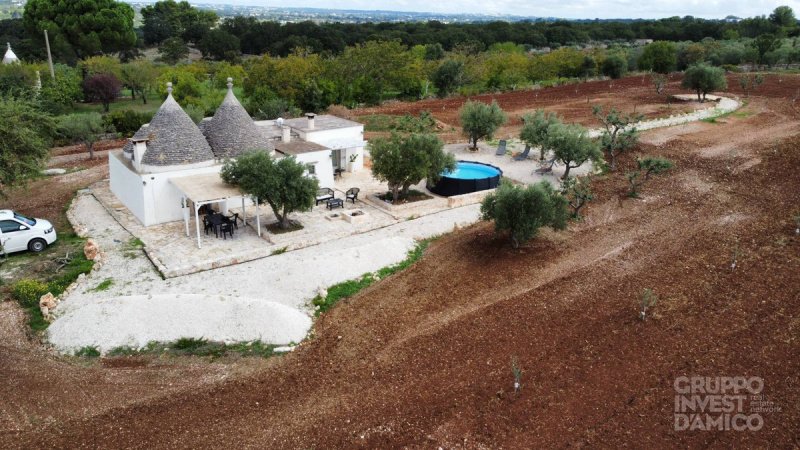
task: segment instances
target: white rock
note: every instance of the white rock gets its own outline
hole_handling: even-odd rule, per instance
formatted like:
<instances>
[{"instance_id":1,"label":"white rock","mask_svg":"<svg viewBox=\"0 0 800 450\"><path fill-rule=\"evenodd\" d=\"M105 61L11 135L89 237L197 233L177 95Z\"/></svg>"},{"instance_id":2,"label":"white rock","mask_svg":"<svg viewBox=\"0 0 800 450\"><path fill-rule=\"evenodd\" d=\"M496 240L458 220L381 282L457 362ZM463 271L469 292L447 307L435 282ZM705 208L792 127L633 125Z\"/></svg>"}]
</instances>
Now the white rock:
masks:
<instances>
[{"instance_id":1,"label":"white rock","mask_svg":"<svg viewBox=\"0 0 800 450\"><path fill-rule=\"evenodd\" d=\"M53 168L49 169L42 170L42 174L45 175L51 176L56 175L61 175L66 174L66 170L65 169L57 168Z\"/></svg>"}]
</instances>

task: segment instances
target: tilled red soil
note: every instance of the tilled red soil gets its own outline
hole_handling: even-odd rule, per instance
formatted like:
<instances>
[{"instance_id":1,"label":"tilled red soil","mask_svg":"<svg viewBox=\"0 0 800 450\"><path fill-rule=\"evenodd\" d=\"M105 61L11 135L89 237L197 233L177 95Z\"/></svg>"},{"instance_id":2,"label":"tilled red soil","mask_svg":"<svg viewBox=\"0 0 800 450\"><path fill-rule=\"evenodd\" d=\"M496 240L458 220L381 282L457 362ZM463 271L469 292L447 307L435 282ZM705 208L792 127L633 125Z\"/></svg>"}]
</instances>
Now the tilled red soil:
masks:
<instances>
[{"instance_id":1,"label":"tilled red soil","mask_svg":"<svg viewBox=\"0 0 800 450\"><path fill-rule=\"evenodd\" d=\"M445 236L434 243L420 262L337 306L317 321L312 336L299 349L250 374L142 400L121 402L117 408L64 415L46 424L0 433L0 446L34 448L100 447L167 448L535 448L546 447L667 448L796 447L800 441L800 243L793 217L800 214L800 124L790 102L777 96L769 99L754 97L743 114L669 136L661 146L646 145L622 159L620 172L596 178L595 197L584 220L559 233L545 232L516 252L485 223ZM761 431L676 431L673 425L676 376L761 376L765 394L781 411L765 414ZM628 199L623 174L640 154L661 155L676 161L675 170L648 180L639 199ZM646 321L639 321L637 301L645 288L653 289L660 299ZM73 379L61 381L65 393L91 388L77 369ZM522 369L520 393L513 392L512 357ZM21 412L33 385L17 391Z\"/></svg>"}]
</instances>

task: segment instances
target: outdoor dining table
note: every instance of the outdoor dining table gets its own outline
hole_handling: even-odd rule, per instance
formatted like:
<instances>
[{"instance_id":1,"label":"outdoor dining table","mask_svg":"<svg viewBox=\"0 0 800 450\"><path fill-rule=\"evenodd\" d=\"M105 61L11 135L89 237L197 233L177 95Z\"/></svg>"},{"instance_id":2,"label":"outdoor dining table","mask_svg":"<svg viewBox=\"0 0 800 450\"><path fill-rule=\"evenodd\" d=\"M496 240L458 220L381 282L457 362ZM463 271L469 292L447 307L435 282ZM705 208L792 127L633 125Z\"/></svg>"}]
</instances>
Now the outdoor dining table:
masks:
<instances>
[{"instance_id":1,"label":"outdoor dining table","mask_svg":"<svg viewBox=\"0 0 800 450\"><path fill-rule=\"evenodd\" d=\"M219 228L222 224L224 220L224 216L219 213L215 213L207 216L208 222L212 225L216 237L219 237Z\"/></svg>"}]
</instances>

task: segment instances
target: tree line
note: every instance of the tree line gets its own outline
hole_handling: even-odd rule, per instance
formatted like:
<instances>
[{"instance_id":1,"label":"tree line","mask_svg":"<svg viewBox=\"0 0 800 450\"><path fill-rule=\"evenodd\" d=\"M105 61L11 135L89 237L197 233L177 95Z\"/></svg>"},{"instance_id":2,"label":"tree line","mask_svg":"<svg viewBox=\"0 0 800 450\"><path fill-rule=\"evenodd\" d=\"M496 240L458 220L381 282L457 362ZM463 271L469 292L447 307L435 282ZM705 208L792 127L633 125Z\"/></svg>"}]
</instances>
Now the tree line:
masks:
<instances>
[{"instance_id":1,"label":"tree line","mask_svg":"<svg viewBox=\"0 0 800 450\"><path fill-rule=\"evenodd\" d=\"M112 0L83 0L79 2L53 2L49 0L28 0L22 19L0 20L0 39L11 43L23 59L40 59L44 58L43 29L50 33L52 51L59 61L73 64L84 57L118 52L123 59L134 58L143 48L166 45L174 47L192 45L201 50L207 58L232 60L239 55L289 56L298 46L320 54L340 54L350 47L372 41L398 41L407 47L430 46L428 56L435 57L445 51L480 52L500 43L512 43L530 49L581 45L593 42L627 42L637 39L669 41L733 40L770 34L780 37L795 37L799 34L797 21L790 7L780 6L768 16L760 16L738 20L708 20L688 16L649 20L573 20L465 23L419 22L384 23L281 23L240 16L221 19L212 11L195 8L186 1L162 0L141 9L142 25L134 29L134 11L128 4Z\"/></svg>"}]
</instances>

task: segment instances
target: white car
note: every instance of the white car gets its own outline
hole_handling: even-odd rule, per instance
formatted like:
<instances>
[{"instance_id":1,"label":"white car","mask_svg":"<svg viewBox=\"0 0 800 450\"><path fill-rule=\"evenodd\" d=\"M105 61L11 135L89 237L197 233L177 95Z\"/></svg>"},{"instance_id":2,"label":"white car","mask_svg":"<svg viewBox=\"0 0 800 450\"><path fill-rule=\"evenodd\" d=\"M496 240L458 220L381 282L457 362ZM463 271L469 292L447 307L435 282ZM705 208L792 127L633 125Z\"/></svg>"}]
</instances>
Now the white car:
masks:
<instances>
[{"instance_id":1,"label":"white car","mask_svg":"<svg viewBox=\"0 0 800 450\"><path fill-rule=\"evenodd\" d=\"M46 220L29 218L10 210L0 210L0 243L2 243L2 250L0 250L0 254L5 253L6 254L28 250L32 252L41 252L49 245L55 242L57 238L54 228L50 222Z\"/></svg>"}]
</instances>

